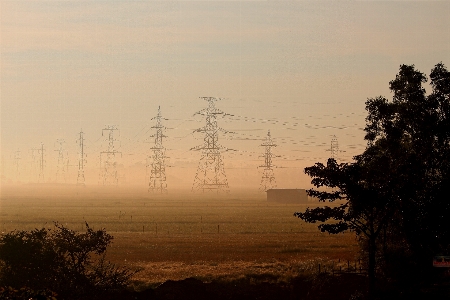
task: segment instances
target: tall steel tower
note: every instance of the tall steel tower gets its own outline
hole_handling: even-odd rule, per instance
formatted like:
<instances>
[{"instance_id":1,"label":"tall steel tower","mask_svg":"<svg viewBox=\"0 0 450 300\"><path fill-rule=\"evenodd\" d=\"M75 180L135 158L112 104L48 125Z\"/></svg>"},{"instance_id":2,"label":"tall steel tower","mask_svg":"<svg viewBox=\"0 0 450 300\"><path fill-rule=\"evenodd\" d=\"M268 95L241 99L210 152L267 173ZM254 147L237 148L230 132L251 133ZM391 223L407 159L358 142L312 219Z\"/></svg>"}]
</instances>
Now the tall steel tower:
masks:
<instances>
[{"instance_id":1,"label":"tall steel tower","mask_svg":"<svg viewBox=\"0 0 450 300\"><path fill-rule=\"evenodd\" d=\"M18 150L16 151L15 152L14 158L15 162L15 169L16 181L19 181L20 177L20 163L19 163L21 159L20 154L20 150Z\"/></svg>"},{"instance_id":2,"label":"tall steel tower","mask_svg":"<svg viewBox=\"0 0 450 300\"><path fill-rule=\"evenodd\" d=\"M102 175L102 181L103 185L118 185L118 178L117 167L116 154L121 154L121 152L117 151L114 146L114 142L117 141L114 137L114 131L118 130L116 126L111 125L106 128L102 129L102 135L103 137L106 130L108 133L108 150L100 152L100 165L103 170ZM102 161L102 156L106 156L106 159Z\"/></svg>"},{"instance_id":3,"label":"tall steel tower","mask_svg":"<svg viewBox=\"0 0 450 300\"><path fill-rule=\"evenodd\" d=\"M45 162L44 157L44 151L45 151L43 143L41 143L41 146L39 150L38 148L38 153L40 157L39 164L39 173L38 182L40 183L44 182L44 166Z\"/></svg>"},{"instance_id":4,"label":"tall steel tower","mask_svg":"<svg viewBox=\"0 0 450 300\"><path fill-rule=\"evenodd\" d=\"M79 148L78 166L77 185L85 186L84 164L88 161L86 161L86 155L84 151L84 134L82 130L79 133L79 138L77 141Z\"/></svg>"},{"instance_id":5,"label":"tall steel tower","mask_svg":"<svg viewBox=\"0 0 450 300\"><path fill-rule=\"evenodd\" d=\"M147 168L150 169L150 174L148 188L148 192L159 193L167 193L167 187L165 169L165 149L163 146L163 138L167 136L162 132L165 128L162 124L161 120L163 119L161 115L160 107L158 107L158 113L156 117L152 118L152 120L156 119L156 125L151 127L156 129L156 134L149 136L154 138L154 146L150 148L153 152L153 155L148 157L152 162L147 165Z\"/></svg>"},{"instance_id":6,"label":"tall steel tower","mask_svg":"<svg viewBox=\"0 0 450 300\"><path fill-rule=\"evenodd\" d=\"M331 152L331 154L330 158L332 158L336 160L338 160L338 153L343 151L339 150L339 146L337 138L334 134L331 141L331 144L330 149L328 149L326 150Z\"/></svg>"},{"instance_id":7,"label":"tall steel tower","mask_svg":"<svg viewBox=\"0 0 450 300\"><path fill-rule=\"evenodd\" d=\"M35 148L31 148L30 150L31 154L31 168L29 176L29 181L32 182L36 179L36 175L38 174L37 170L39 165L37 161L38 157L37 158L36 151L37 153L39 149Z\"/></svg>"},{"instance_id":8,"label":"tall steel tower","mask_svg":"<svg viewBox=\"0 0 450 300\"><path fill-rule=\"evenodd\" d=\"M260 146L265 147L265 152L263 156L264 158L264 165L259 166L263 169L263 174L261 180L260 187L260 191L266 191L275 187L276 187L276 183L273 170L274 165L272 163L272 156L273 158L272 148L277 146L272 140L271 135L269 130L266 137L264 142Z\"/></svg>"},{"instance_id":9,"label":"tall steel tower","mask_svg":"<svg viewBox=\"0 0 450 300\"><path fill-rule=\"evenodd\" d=\"M65 152L66 152L64 148L65 140L63 139L57 139L57 143L59 144L59 148L55 150L53 150L58 152L58 158L56 176L56 182L66 182L66 174L68 165L68 161L67 154L65 157Z\"/></svg>"},{"instance_id":10,"label":"tall steel tower","mask_svg":"<svg viewBox=\"0 0 450 300\"><path fill-rule=\"evenodd\" d=\"M228 192L229 188L224 168L224 164L221 155L221 151L225 148L218 143L219 130L220 132L227 132L217 125L217 117L220 115L225 116L226 114L215 107L215 102L220 99L212 97L199 97L208 102L208 107L196 113L195 115L199 114L205 117L207 125L194 131L204 133L204 144L193 148L190 150L201 150L202 154L195 177L192 190L195 191L210 192L214 192L218 193L223 192Z\"/></svg>"}]
</instances>

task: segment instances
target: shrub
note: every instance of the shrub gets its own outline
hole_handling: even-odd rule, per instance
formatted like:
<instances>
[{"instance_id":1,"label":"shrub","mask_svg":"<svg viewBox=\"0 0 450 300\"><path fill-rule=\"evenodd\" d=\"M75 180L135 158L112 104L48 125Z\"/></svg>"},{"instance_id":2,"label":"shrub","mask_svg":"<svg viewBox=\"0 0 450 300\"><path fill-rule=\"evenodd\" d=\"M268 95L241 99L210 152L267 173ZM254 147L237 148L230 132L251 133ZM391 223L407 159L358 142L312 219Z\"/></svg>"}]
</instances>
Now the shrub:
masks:
<instances>
[{"instance_id":1,"label":"shrub","mask_svg":"<svg viewBox=\"0 0 450 300\"><path fill-rule=\"evenodd\" d=\"M86 222L86 232L80 233L75 232L55 222L55 230L43 228L30 231L15 231L8 233L0 238L0 261L1 265L0 278L1 285L5 286L20 287L25 286L37 290L45 288L54 291L65 298L77 298L88 294L92 295L100 292L124 289L129 283L131 278L136 272L124 267L119 267L105 260L106 251L113 238L104 229L93 231Z\"/></svg>"}]
</instances>

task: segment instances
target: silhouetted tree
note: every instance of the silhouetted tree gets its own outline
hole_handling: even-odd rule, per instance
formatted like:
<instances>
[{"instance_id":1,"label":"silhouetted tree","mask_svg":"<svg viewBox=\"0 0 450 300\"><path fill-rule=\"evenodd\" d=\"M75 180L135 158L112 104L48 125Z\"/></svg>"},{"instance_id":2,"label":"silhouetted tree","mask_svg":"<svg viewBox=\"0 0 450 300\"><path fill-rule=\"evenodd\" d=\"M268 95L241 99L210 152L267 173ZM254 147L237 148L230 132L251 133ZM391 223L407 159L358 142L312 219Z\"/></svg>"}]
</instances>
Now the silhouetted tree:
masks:
<instances>
[{"instance_id":1,"label":"silhouetted tree","mask_svg":"<svg viewBox=\"0 0 450 300\"><path fill-rule=\"evenodd\" d=\"M450 74L443 64L439 62L430 73L432 92L427 97L423 85L427 80L424 74L416 70L414 66L402 65L396 78L390 82L390 89L393 93L392 102L381 96L367 100L366 107L368 113L365 126L367 146L363 153L354 157L354 163L338 165L334 160L329 160L326 167L318 162L314 167L305 168L305 173L313 177L312 183L316 187L331 187L334 191L308 190L309 195L317 197L322 201L346 200L343 204L332 208L328 207L308 209L303 213L294 214L308 222L324 222L331 219L337 222L318 225L320 229L332 233L337 233L349 229L363 234L367 239L366 249L369 255L369 274L372 284L375 273L375 256L377 249L377 243L382 243L386 252L386 233L405 243L394 246L411 255L411 261L421 270L431 267L432 256L450 250L450 203L447 199L450 191ZM384 237L380 238L382 232Z\"/></svg>"},{"instance_id":2,"label":"silhouetted tree","mask_svg":"<svg viewBox=\"0 0 450 300\"><path fill-rule=\"evenodd\" d=\"M378 158L369 159L361 156L356 158L356 163L345 163L339 164L333 159L329 159L326 166L318 162L312 167L305 168L305 173L313 177L312 184L319 188L325 186L334 189L331 191L309 190L308 194L319 199L319 201L326 201L333 202L337 200L346 200L333 207L326 206L308 209L304 212L296 212L294 215L308 222L326 222L330 220L335 222L322 223L318 226L321 231L335 234L348 230L355 231L358 236L362 235L367 239L368 263L368 272L371 292L374 288L377 246L376 241L392 214L392 197L385 195L378 185L381 170L371 165L379 163Z\"/></svg>"},{"instance_id":3,"label":"silhouetted tree","mask_svg":"<svg viewBox=\"0 0 450 300\"><path fill-rule=\"evenodd\" d=\"M411 253L413 260L422 271L429 266L433 255L450 250L450 227L448 223L450 216L450 202L448 198L450 186L450 74L443 64L439 62L430 73L432 93L427 96L423 85L428 79L413 66L401 65L399 74L390 83L390 88L394 95L391 102L382 97L367 100L366 107L368 113L365 139L369 142L365 152L381 152L390 163L390 168L386 170L386 179L383 187L397 197L395 220L391 225L396 231L401 233L407 243L407 250Z\"/></svg>"},{"instance_id":4,"label":"silhouetted tree","mask_svg":"<svg viewBox=\"0 0 450 300\"><path fill-rule=\"evenodd\" d=\"M0 284L8 286L19 287L26 286L37 290L47 288L67 298L74 298L98 292L123 288L127 286L131 277L135 272L127 268L118 267L104 260L104 255L113 238L103 229L95 231L86 224L86 233L77 233L55 222L55 230L42 228L29 231L15 231L8 233L0 238Z\"/></svg>"}]
</instances>

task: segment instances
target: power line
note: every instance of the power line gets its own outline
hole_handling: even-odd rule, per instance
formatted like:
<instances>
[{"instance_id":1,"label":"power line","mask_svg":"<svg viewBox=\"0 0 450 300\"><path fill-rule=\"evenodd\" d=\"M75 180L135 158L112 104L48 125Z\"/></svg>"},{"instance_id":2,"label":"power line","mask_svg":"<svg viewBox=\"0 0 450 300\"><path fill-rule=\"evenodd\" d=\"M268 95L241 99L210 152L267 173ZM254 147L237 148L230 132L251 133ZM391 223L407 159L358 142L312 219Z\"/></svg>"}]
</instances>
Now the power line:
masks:
<instances>
[{"instance_id":1,"label":"power line","mask_svg":"<svg viewBox=\"0 0 450 300\"><path fill-rule=\"evenodd\" d=\"M29 180L32 182L36 179L36 175L39 173L37 172L38 166L38 158L36 154L39 150L38 148L32 148L30 149L31 153L31 168L29 176Z\"/></svg>"},{"instance_id":2,"label":"power line","mask_svg":"<svg viewBox=\"0 0 450 300\"><path fill-rule=\"evenodd\" d=\"M77 185L84 186L85 186L85 182L84 165L87 161L85 157L87 157L84 151L84 140L85 140L83 131L81 129L79 133L79 138L77 141L79 148L78 166Z\"/></svg>"},{"instance_id":3,"label":"power line","mask_svg":"<svg viewBox=\"0 0 450 300\"><path fill-rule=\"evenodd\" d=\"M20 150L16 150L18 151L15 151L15 157L14 155L16 174L16 180L19 181L20 173L20 169L19 165L20 165L19 163L21 159L20 154Z\"/></svg>"},{"instance_id":4,"label":"power line","mask_svg":"<svg viewBox=\"0 0 450 300\"><path fill-rule=\"evenodd\" d=\"M204 133L204 144L193 148L190 150L195 150L202 151L202 155L198 167L194 180L192 191L213 192L219 193L222 192L229 192L229 188L224 168L224 164L222 159L221 152L225 148L218 143L219 131L227 132L217 125L217 117L222 116L223 117L228 115L215 107L215 101L221 100L213 97L199 97L208 102L208 107L196 113L205 117L206 125L194 131Z\"/></svg>"},{"instance_id":5,"label":"power line","mask_svg":"<svg viewBox=\"0 0 450 300\"><path fill-rule=\"evenodd\" d=\"M168 137L162 132L165 128L162 124L161 120L163 119L161 115L160 107L158 107L158 113L156 117L151 119L153 120L156 119L156 125L151 127L156 130L156 134L149 136L154 138L154 146L150 148L153 152L153 155L148 157L152 159L152 163L147 165L147 170L151 169L150 170L149 183L148 191L155 193L167 193L167 186L165 170L165 149L163 146L163 138Z\"/></svg>"},{"instance_id":6,"label":"power line","mask_svg":"<svg viewBox=\"0 0 450 300\"><path fill-rule=\"evenodd\" d=\"M334 134L331 141L331 144L330 149L325 150L331 152L331 154L330 158L337 160L336 161L340 158L338 158L340 152L346 152L342 150L339 150L339 146L337 138Z\"/></svg>"},{"instance_id":7,"label":"power line","mask_svg":"<svg viewBox=\"0 0 450 300\"><path fill-rule=\"evenodd\" d=\"M42 142L41 145L40 149L38 149L38 154L40 155L39 168L39 173L38 182L40 183L44 182L44 166L45 162L44 158L44 154L45 148L44 150L44 145Z\"/></svg>"},{"instance_id":8,"label":"power line","mask_svg":"<svg viewBox=\"0 0 450 300\"><path fill-rule=\"evenodd\" d=\"M263 156L264 158L264 165L259 166L263 168L263 174L261 180L260 186L260 190L265 192L269 189L276 187L276 181L274 176L272 160L273 155L272 152L272 147L276 147L277 145L273 143L269 129L266 139L260 146L265 147L265 152Z\"/></svg>"},{"instance_id":9,"label":"power line","mask_svg":"<svg viewBox=\"0 0 450 300\"><path fill-rule=\"evenodd\" d=\"M65 141L64 139L57 139L57 143L59 144L59 148L55 150L53 150L58 152L58 158L56 176L56 182L60 182L62 181L66 182L66 173L68 166L68 158L65 157L65 151L64 147Z\"/></svg>"},{"instance_id":10,"label":"power line","mask_svg":"<svg viewBox=\"0 0 450 300\"><path fill-rule=\"evenodd\" d=\"M100 165L103 170L102 181L103 185L118 185L118 176L117 167L116 154L121 154L121 152L117 151L114 146L114 142L117 141L114 137L114 132L119 129L114 125L108 125L107 128L102 129L102 135L103 137L106 130L108 133L108 150L100 152ZM102 156L106 155L106 160L102 161Z\"/></svg>"}]
</instances>

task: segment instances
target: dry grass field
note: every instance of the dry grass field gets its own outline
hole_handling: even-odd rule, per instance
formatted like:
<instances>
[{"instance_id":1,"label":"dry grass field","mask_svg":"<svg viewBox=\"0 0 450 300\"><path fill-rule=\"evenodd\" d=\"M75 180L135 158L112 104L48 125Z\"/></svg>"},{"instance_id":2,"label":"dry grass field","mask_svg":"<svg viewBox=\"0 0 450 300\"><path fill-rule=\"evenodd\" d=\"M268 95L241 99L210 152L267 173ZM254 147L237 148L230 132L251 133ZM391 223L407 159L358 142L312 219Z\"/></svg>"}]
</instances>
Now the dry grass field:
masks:
<instances>
[{"instance_id":1,"label":"dry grass field","mask_svg":"<svg viewBox=\"0 0 450 300\"><path fill-rule=\"evenodd\" d=\"M108 252L108 259L119 264L141 269L135 279L143 285L154 285L170 279L174 280L193 277L205 280L235 278L246 276L276 280L286 280L300 272L315 270L319 262L323 265L339 259L343 261L356 259L357 245L353 234L330 235L318 232L316 224L308 224L293 216L294 211L302 211L308 206L317 206L317 203L297 205L273 204L265 202L264 195L256 197L249 196L214 198L204 198L191 194L187 196L180 194L167 197L151 197L147 195L119 192L109 194L83 191L75 193L68 193L61 190L54 190L50 193L32 192L31 187L18 190L2 190L0 218L0 228L2 233L14 230L30 230L43 227L52 228L54 220L73 230L83 231L85 221L94 229L104 228L115 238Z\"/></svg>"}]
</instances>

